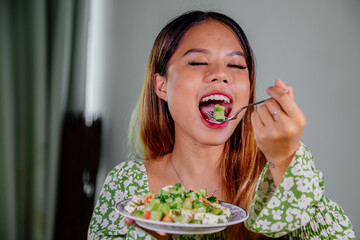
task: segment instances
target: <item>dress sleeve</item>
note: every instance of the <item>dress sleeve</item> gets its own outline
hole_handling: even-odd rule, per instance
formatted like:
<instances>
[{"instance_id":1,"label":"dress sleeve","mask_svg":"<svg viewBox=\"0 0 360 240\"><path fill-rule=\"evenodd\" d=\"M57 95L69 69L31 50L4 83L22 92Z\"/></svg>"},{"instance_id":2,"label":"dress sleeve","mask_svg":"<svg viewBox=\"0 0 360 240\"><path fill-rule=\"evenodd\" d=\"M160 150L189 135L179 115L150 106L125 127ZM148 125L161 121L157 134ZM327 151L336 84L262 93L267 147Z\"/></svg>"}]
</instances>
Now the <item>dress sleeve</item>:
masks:
<instances>
[{"instance_id":1,"label":"dress sleeve","mask_svg":"<svg viewBox=\"0 0 360 240\"><path fill-rule=\"evenodd\" d=\"M135 239L156 240L154 238L138 227L126 225L123 216L116 212L115 207L116 203L122 200L126 199L135 194L141 194L146 191L147 181L146 172L139 164L134 161L127 161L121 163L108 174L94 209L90 223L88 233L88 240L95 240L99 239L106 240Z\"/></svg>"},{"instance_id":2,"label":"dress sleeve","mask_svg":"<svg viewBox=\"0 0 360 240\"><path fill-rule=\"evenodd\" d=\"M349 219L338 205L324 196L324 181L323 174L315 168L312 155L305 145L301 144L290 165L284 175L278 187L276 189L268 164L264 169L259 179L254 199L250 206L249 217L245 223L245 225L249 230L263 234L269 237L275 238L285 236L291 239L355 239L355 234Z\"/></svg>"}]
</instances>

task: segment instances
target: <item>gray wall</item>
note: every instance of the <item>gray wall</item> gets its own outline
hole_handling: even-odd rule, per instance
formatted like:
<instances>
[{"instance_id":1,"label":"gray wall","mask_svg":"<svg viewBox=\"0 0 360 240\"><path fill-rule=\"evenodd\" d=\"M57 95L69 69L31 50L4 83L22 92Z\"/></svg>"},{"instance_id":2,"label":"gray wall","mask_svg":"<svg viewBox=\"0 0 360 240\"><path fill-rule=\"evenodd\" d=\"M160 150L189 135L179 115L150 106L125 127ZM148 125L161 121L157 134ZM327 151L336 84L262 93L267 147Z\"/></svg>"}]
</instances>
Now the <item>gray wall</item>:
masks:
<instances>
[{"instance_id":1,"label":"gray wall","mask_svg":"<svg viewBox=\"0 0 360 240\"><path fill-rule=\"evenodd\" d=\"M360 161L358 154L360 147L360 111L358 106L360 85L360 1L340 0L292 1L269 0L250 1L211 1L207 0L185 1L172 0L164 1L139 0L135 1L104 1L94 0L94 4L92 20L96 29L91 47L94 55L94 65L91 70L95 88L91 97L92 105L89 109L101 114L104 118L103 152L97 194L108 171L120 162L127 159L127 128L131 109L134 105L141 89L147 58L156 35L169 20L186 10L196 9L221 11L238 21L247 34L256 56L258 83L258 99L265 97L265 88L273 84L275 78L279 78L294 87L297 102L307 117L307 125L303 134L302 140L314 154L317 166L325 175L326 195L340 204L352 221L358 236L360 223L360 209L358 202L360 195L357 174L360 169Z\"/></svg>"}]
</instances>

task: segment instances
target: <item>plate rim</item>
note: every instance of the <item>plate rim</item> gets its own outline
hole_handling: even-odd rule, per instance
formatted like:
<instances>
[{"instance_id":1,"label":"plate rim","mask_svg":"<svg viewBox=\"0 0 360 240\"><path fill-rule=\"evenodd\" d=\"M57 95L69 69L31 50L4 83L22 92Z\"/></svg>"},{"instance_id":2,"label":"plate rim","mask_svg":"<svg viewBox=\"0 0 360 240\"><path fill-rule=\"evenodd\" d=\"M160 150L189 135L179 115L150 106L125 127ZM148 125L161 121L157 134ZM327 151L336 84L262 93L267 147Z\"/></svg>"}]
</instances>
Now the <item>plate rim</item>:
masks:
<instances>
[{"instance_id":1,"label":"plate rim","mask_svg":"<svg viewBox=\"0 0 360 240\"><path fill-rule=\"evenodd\" d=\"M118 202L115 205L115 211L122 215L135 221L144 222L148 224L152 224L164 226L174 227L195 228L193 229L204 228L216 228L225 227L237 224L243 222L247 220L249 216L249 212L243 208L234 204L224 201L219 200L219 203L225 203L233 206L240 209L246 213L246 215L244 218L234 221L224 223L210 224L200 224L178 223L174 223L158 221L152 220L136 217L132 215L125 212L119 210L118 207L121 204L132 200L132 198L128 198Z\"/></svg>"}]
</instances>

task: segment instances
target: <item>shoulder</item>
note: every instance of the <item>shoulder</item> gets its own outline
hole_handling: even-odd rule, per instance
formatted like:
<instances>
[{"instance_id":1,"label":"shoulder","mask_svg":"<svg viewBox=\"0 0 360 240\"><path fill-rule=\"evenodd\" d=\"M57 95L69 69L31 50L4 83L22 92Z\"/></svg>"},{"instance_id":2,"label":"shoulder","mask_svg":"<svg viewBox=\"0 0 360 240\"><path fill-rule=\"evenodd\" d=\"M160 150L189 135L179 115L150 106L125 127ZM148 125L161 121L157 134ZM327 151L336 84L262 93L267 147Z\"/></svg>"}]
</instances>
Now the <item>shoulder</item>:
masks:
<instances>
[{"instance_id":1,"label":"shoulder","mask_svg":"<svg viewBox=\"0 0 360 240\"><path fill-rule=\"evenodd\" d=\"M140 194L148 190L148 179L146 169L143 161L132 160L122 162L112 169L109 173L105 181L104 186L108 189L117 191L118 190L124 193L126 193L126 198L135 194Z\"/></svg>"},{"instance_id":2,"label":"shoulder","mask_svg":"<svg viewBox=\"0 0 360 240\"><path fill-rule=\"evenodd\" d=\"M119 164L110 171L105 181L105 184L115 179L122 178L131 177L133 176L138 178L142 176L146 175L146 169L143 161L134 160L130 160L128 161L124 161Z\"/></svg>"}]
</instances>

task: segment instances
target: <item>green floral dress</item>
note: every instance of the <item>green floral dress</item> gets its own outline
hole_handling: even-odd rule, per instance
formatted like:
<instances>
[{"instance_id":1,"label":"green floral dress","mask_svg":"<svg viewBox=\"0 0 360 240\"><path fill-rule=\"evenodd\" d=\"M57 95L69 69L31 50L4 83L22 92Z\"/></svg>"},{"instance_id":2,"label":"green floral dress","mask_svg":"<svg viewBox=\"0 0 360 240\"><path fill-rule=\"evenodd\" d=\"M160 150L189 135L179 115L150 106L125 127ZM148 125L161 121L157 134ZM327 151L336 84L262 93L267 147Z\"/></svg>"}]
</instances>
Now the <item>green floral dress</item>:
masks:
<instances>
[{"instance_id":1,"label":"green floral dress","mask_svg":"<svg viewBox=\"0 0 360 240\"><path fill-rule=\"evenodd\" d=\"M245 227L252 231L257 232L269 237L276 238L283 236L287 239L302 239L306 240L327 239L355 239L354 231L349 219L338 205L324 196L324 183L323 174L315 169L313 157L309 150L302 144L296 153L278 188L275 187L268 165L264 169L259 179L254 199L251 204L248 218L245 223ZM148 191L148 180L145 166L142 161L124 161L111 171L106 179L93 213L88 232L88 239L156 239L137 227L126 225L122 216L115 211L115 204L136 194L141 194ZM221 239L222 233L202 236L190 236L170 235L171 239Z\"/></svg>"}]
</instances>

